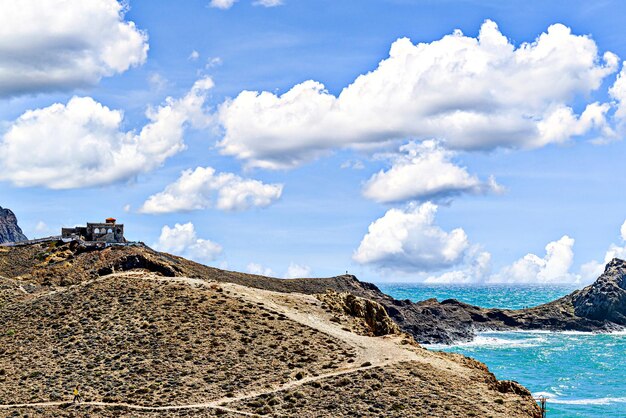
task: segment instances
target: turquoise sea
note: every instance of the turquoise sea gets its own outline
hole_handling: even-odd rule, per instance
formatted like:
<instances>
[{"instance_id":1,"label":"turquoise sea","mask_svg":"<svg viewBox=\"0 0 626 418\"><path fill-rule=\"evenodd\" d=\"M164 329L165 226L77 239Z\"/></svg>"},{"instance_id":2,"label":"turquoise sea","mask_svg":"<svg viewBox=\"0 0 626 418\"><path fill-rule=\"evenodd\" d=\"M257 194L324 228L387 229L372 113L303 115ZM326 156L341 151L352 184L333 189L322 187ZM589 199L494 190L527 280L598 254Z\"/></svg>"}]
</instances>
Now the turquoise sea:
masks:
<instances>
[{"instance_id":1,"label":"turquoise sea","mask_svg":"<svg viewBox=\"0 0 626 418\"><path fill-rule=\"evenodd\" d=\"M427 348L465 354L484 362L499 379L516 380L532 391L535 396L543 395L548 397L548 417L626 417L626 333L598 334L569 332L563 333L533 332L499 332L482 334L472 342L450 346L431 346ZM440 300L451 298L484 307L517 308L545 303L570 293L574 288L560 287L502 287L421 286L401 284L379 285L382 291L398 299L422 300L434 297Z\"/></svg>"}]
</instances>

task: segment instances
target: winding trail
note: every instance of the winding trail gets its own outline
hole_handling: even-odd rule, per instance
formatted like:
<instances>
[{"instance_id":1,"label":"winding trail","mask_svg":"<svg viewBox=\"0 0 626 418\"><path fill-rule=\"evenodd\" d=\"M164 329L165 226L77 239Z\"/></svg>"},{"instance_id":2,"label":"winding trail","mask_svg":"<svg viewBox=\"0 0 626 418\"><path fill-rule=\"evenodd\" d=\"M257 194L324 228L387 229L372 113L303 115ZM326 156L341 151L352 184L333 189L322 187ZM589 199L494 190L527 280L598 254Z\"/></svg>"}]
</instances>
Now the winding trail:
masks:
<instances>
[{"instance_id":1,"label":"winding trail","mask_svg":"<svg viewBox=\"0 0 626 418\"><path fill-rule=\"evenodd\" d=\"M138 272L125 272L112 274L44 294L33 295L35 299L105 280L113 280L130 276L146 280L184 283L196 287L221 286L229 296L254 303L262 303L266 308L286 316L291 320L324 333L348 344L356 349L355 367L344 367L331 372L314 376L307 376L299 380L295 380L267 389L247 392L231 397L226 397L202 403L158 406L150 406L126 403L105 402L93 401L80 403L84 405L107 407L122 407L133 410L148 411L164 411L198 409L214 409L246 416L255 416L255 414L228 408L227 405L249 399L295 388L308 383L383 366L409 361L423 362L435 367L450 370L451 362L442 360L439 356L421 348L402 344L403 336L393 335L378 337L371 337L356 334L331 321L333 315L324 310L320 301L313 296L295 293L287 294L242 286L236 284L181 277L164 277L152 273ZM0 410L20 408L42 408L72 405L67 401L10 404L0 405ZM464 372L463 367L458 366L458 373Z\"/></svg>"},{"instance_id":2,"label":"winding trail","mask_svg":"<svg viewBox=\"0 0 626 418\"><path fill-rule=\"evenodd\" d=\"M202 403L176 405L154 406L150 406L126 403L89 401L81 402L80 405L98 406L107 407L123 407L134 410L153 411L163 411L207 408L249 416L257 416L257 414L232 409L225 406L226 405L244 400L287 390L315 381L322 380L328 378L352 373L394 363L394 361L381 364L362 367L358 367L341 370L321 375L308 377L295 381L291 381L278 387L266 390L249 392L244 394L233 397L225 397L213 401ZM42 402L15 404L0 405L0 409L28 408L47 407L66 406L73 405L68 401L58 401L54 402Z\"/></svg>"}]
</instances>

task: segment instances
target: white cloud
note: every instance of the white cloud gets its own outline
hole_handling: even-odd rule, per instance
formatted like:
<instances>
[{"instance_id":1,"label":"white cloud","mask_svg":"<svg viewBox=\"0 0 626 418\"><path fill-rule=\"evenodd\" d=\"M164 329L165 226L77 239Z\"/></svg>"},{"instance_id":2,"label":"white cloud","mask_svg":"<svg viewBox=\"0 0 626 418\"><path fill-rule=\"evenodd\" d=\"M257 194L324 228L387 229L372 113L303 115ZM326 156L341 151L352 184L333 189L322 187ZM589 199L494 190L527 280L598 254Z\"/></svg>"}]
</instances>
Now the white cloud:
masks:
<instances>
[{"instance_id":1,"label":"white cloud","mask_svg":"<svg viewBox=\"0 0 626 418\"><path fill-rule=\"evenodd\" d=\"M592 282L596 280L603 272L606 265L595 260L591 261L586 263L581 266L580 271L580 276L584 282Z\"/></svg>"},{"instance_id":2,"label":"white cloud","mask_svg":"<svg viewBox=\"0 0 626 418\"><path fill-rule=\"evenodd\" d=\"M609 93L612 98L617 101L617 109L614 117L618 118L623 124L626 120L626 67L623 62L622 67L613 86L609 89Z\"/></svg>"},{"instance_id":3,"label":"white cloud","mask_svg":"<svg viewBox=\"0 0 626 418\"><path fill-rule=\"evenodd\" d=\"M545 248L546 254L542 257L530 253L506 267L496 274L489 278L488 282L509 283L539 283L544 284L567 283L576 283L580 281L580 276L572 274L570 271L574 257L573 248L575 240L566 235L558 240L548 243Z\"/></svg>"},{"instance_id":4,"label":"white cloud","mask_svg":"<svg viewBox=\"0 0 626 418\"><path fill-rule=\"evenodd\" d=\"M189 60L194 61L198 60L200 56L200 53L196 50L192 50L188 58Z\"/></svg>"},{"instance_id":5,"label":"white cloud","mask_svg":"<svg viewBox=\"0 0 626 418\"><path fill-rule=\"evenodd\" d=\"M267 7L274 7L279 6L284 4L283 0L257 0L253 2L253 5Z\"/></svg>"},{"instance_id":6,"label":"white cloud","mask_svg":"<svg viewBox=\"0 0 626 418\"><path fill-rule=\"evenodd\" d=\"M403 209L390 209L383 216L372 223L353 256L354 260L363 264L371 264L385 269L408 272L419 272L439 270L461 264L470 246L467 236L461 227L447 232L434 224L437 206L428 201L420 206L412 202Z\"/></svg>"},{"instance_id":7,"label":"white cloud","mask_svg":"<svg viewBox=\"0 0 626 418\"><path fill-rule=\"evenodd\" d=\"M281 197L283 184L265 184L257 180L245 179L231 173L218 173L211 167L199 167L194 170L185 170L177 181L167 186L165 190L149 197L140 209L140 213L149 213L154 214L178 212L205 209L214 206L218 209L228 211L239 211L248 209L252 207L266 207Z\"/></svg>"},{"instance_id":8,"label":"white cloud","mask_svg":"<svg viewBox=\"0 0 626 418\"><path fill-rule=\"evenodd\" d=\"M184 149L184 132L187 125L204 126L207 122L207 117L203 110L206 94L213 84L209 78L198 80L187 94L179 99L168 98L163 105L155 109L149 109L146 113L149 122L139 132L122 130L123 122L123 111L112 110L89 97L74 97L66 104L57 103L45 108L27 111L11 124L0 140L0 180L10 181L18 187L39 186L55 189L66 189L104 185L133 178L138 174L158 167L168 158Z\"/></svg>"},{"instance_id":9,"label":"white cloud","mask_svg":"<svg viewBox=\"0 0 626 418\"><path fill-rule=\"evenodd\" d=\"M363 192L364 196L375 201L387 203L414 200L428 200L466 193L480 194L492 191L497 192L502 190L492 177L486 182L482 182L475 176L469 174L465 168L456 165L450 160L455 154L441 147L437 141L430 140L420 143L411 142L400 148L401 154L391 154L392 166L388 171L381 171L371 177L365 185Z\"/></svg>"},{"instance_id":10,"label":"white cloud","mask_svg":"<svg viewBox=\"0 0 626 418\"><path fill-rule=\"evenodd\" d=\"M310 277L311 273L311 269L309 266L299 265L292 262L288 267L287 271L284 277L289 279L292 278L303 278Z\"/></svg>"},{"instance_id":11,"label":"white cloud","mask_svg":"<svg viewBox=\"0 0 626 418\"><path fill-rule=\"evenodd\" d=\"M471 150L501 147L533 148L552 143L561 143L595 129L608 132L605 119L608 105L589 103L581 116L576 116L570 106L580 97L586 97L599 88L604 78L618 70L618 57L608 52L600 57L595 43L590 37L573 35L568 27L558 24L552 25L533 42L514 46L503 36L494 22L485 21L477 38L468 37L457 31L436 41L414 45L408 38L399 39L392 44L389 57L381 62L375 70L360 76L337 96L329 93L321 83L309 80L295 86L280 96L270 92L245 91L220 106L218 117L225 134L219 145L223 153L245 161L248 166L275 169L292 167L341 147L356 147L386 144L391 140L436 138L442 140L447 148Z\"/></svg>"},{"instance_id":12,"label":"white cloud","mask_svg":"<svg viewBox=\"0 0 626 418\"><path fill-rule=\"evenodd\" d=\"M0 16L0 96L76 88L95 85L101 78L123 72L146 61L148 46L146 33L137 29L134 23L124 20L125 10L123 4L115 0L68 1L64 0L19 0L21 1L3 1Z\"/></svg>"},{"instance_id":13,"label":"white cloud","mask_svg":"<svg viewBox=\"0 0 626 418\"><path fill-rule=\"evenodd\" d=\"M160 74L158 73L151 73L148 78L148 80L153 89L160 91L166 88L168 84L168 80Z\"/></svg>"},{"instance_id":14,"label":"white cloud","mask_svg":"<svg viewBox=\"0 0 626 418\"><path fill-rule=\"evenodd\" d=\"M249 263L247 267L247 269L248 273L258 275L271 277L275 277L275 274L271 268L264 267L263 265L256 263Z\"/></svg>"},{"instance_id":15,"label":"white cloud","mask_svg":"<svg viewBox=\"0 0 626 418\"><path fill-rule=\"evenodd\" d=\"M465 284L488 283L527 284L577 284L594 282L604 271L605 265L615 258L626 259L626 220L620 230L622 244L610 244L602 262L594 260L582 265L578 272L571 272L574 261L574 239L565 235L558 240L548 243L545 247L545 255L541 256L530 253L492 274L491 253L482 250L479 245L466 246L462 257L456 257L457 261L454 265L433 268L432 270L444 270L443 273L426 275L428 269L423 266L418 266L414 269L408 268L402 257L398 257L399 261L391 256L386 256L384 267L396 273L411 273L411 277L432 284ZM386 243L395 241L387 238L383 230L385 227L387 235L401 236L396 241L403 244L408 241L406 229L398 222L379 225L378 243L373 239L377 236L372 236L371 246L378 244L381 249L374 248L373 254L387 254L401 252L394 249L400 245L390 246ZM432 220L424 224L432 226Z\"/></svg>"},{"instance_id":16,"label":"white cloud","mask_svg":"<svg viewBox=\"0 0 626 418\"><path fill-rule=\"evenodd\" d=\"M210 262L215 260L222 252L222 247L212 241L198 238L193 224L191 222L184 224L177 224L172 228L166 225L162 229L161 234L157 243L153 244L154 248L160 251L171 253L177 255L199 262Z\"/></svg>"},{"instance_id":17,"label":"white cloud","mask_svg":"<svg viewBox=\"0 0 626 418\"><path fill-rule=\"evenodd\" d=\"M343 162L340 166L340 168L345 169L361 170L365 168L365 166L363 162L359 160L348 160Z\"/></svg>"},{"instance_id":18,"label":"white cloud","mask_svg":"<svg viewBox=\"0 0 626 418\"><path fill-rule=\"evenodd\" d=\"M218 66L222 65L223 62L221 58L219 57L210 57L207 61L205 67L207 69L213 68Z\"/></svg>"},{"instance_id":19,"label":"white cloud","mask_svg":"<svg viewBox=\"0 0 626 418\"><path fill-rule=\"evenodd\" d=\"M230 9L234 4L237 0L211 0L209 6L214 8L218 8L223 10Z\"/></svg>"},{"instance_id":20,"label":"white cloud","mask_svg":"<svg viewBox=\"0 0 626 418\"><path fill-rule=\"evenodd\" d=\"M480 251L477 247L466 256L466 264L463 268L446 272L441 274L427 277L423 282L433 284L465 284L478 283L483 281L488 277L491 270L491 254L484 251Z\"/></svg>"},{"instance_id":21,"label":"white cloud","mask_svg":"<svg viewBox=\"0 0 626 418\"><path fill-rule=\"evenodd\" d=\"M594 281L596 279L604 272L605 265L615 258L626 260L626 220L620 228L621 245L613 243L610 245L605 254L603 262L593 260L581 266L581 275L584 280L588 282Z\"/></svg>"}]
</instances>

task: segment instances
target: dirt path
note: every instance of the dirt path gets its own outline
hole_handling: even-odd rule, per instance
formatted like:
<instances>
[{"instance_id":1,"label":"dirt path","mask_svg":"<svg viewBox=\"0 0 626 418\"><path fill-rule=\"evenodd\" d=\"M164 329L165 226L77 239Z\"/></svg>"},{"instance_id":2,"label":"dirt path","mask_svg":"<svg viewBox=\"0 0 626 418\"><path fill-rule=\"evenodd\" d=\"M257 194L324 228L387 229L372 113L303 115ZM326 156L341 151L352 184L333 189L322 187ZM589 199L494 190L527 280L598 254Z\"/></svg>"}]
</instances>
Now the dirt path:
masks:
<instances>
[{"instance_id":1,"label":"dirt path","mask_svg":"<svg viewBox=\"0 0 626 418\"><path fill-rule=\"evenodd\" d=\"M104 402L92 401L83 402L79 405L84 405L110 407L123 407L134 410L157 411L177 410L207 408L225 411L250 416L255 416L256 414L240 411L228 408L224 405L260 396L288 390L302 385L308 383L351 373L370 369L388 364L396 363L396 361L391 361L382 364L359 367L349 368L328 373L322 375L306 377L300 380L292 381L275 388L259 391L255 391L233 397L225 397L210 402L179 405L153 406L149 406L125 403ZM44 407L63 406L71 403L68 401L57 401L55 402L42 402L0 405L0 409L27 408Z\"/></svg>"},{"instance_id":2,"label":"dirt path","mask_svg":"<svg viewBox=\"0 0 626 418\"><path fill-rule=\"evenodd\" d=\"M293 293L287 294L257 289L229 283L208 281L200 279L159 276L151 273L135 272L124 272L102 277L76 285L54 290L47 295L67 291L96 282L131 277L149 280L184 283L196 287L220 286L228 296L252 303L261 303L264 307L284 315L289 319L338 339L355 348L357 354L354 367L344 367L322 375L305 377L299 380L290 381L282 385L262 390L243 393L233 397L226 397L204 403L161 406L150 406L122 403L95 402L83 402L82 405L109 407L123 407L134 410L159 411L207 408L249 416L253 414L228 408L226 405L244 400L287 390L312 382L382 366L408 361L424 362L434 367L439 367L450 372L452 364L458 373L464 373L463 367L442 359L435 353L410 345L402 344L404 337L396 335L379 337L361 336L342 328L342 325L331 321L333 315L324 310L320 301L313 296ZM53 407L67 405L69 402L41 402L4 405L0 405L0 409L39 407ZM46 294L37 294L34 299L45 297Z\"/></svg>"},{"instance_id":3,"label":"dirt path","mask_svg":"<svg viewBox=\"0 0 626 418\"><path fill-rule=\"evenodd\" d=\"M76 408L80 408L80 406L89 406L114 407L122 407L133 410L150 411L163 411L174 410L197 409L209 408L246 416L258 416L255 414L236 410L216 405L212 403L206 403L182 405L162 406L155 407L124 403L112 403L92 401L88 402L82 402L76 405L71 404L68 400L64 402L51 402L31 403L4 405L0 405L0 410L4 409L27 408L38 408L53 407L68 406L72 405Z\"/></svg>"}]
</instances>

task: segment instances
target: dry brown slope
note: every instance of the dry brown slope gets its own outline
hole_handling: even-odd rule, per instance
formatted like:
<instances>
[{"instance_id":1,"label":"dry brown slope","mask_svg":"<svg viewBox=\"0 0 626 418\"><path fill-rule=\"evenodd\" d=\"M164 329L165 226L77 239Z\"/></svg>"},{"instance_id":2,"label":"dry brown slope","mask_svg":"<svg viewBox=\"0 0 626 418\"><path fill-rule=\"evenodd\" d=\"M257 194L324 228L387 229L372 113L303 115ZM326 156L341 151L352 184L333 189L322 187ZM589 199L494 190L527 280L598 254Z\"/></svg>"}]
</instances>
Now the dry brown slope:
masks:
<instances>
[{"instance_id":1,"label":"dry brown slope","mask_svg":"<svg viewBox=\"0 0 626 418\"><path fill-rule=\"evenodd\" d=\"M451 409L489 412L487 416L535 416L539 412L529 393L515 384L500 383L479 363L454 355L433 353L412 347L404 337L371 338L356 335L349 330L366 330L368 325L339 314L313 296L272 292L322 293L329 289L350 292L365 285L348 276L325 279L299 279L286 281L211 268L142 247L115 247L93 252L74 244L52 243L12 248L0 253L0 279L25 286L29 295L10 293L16 298L0 309L0 322L5 324L5 335L0 331L0 368L6 370L0 379L0 397L6 402L28 402L66 396L70 386L80 380L86 393L90 399L127 402L139 405L180 405L181 410L151 412L136 410L138 416L188 414L195 402L205 403L203 415L210 416L217 411L214 407L233 404L247 411L296 416L302 402L308 402L305 416L328 416L328 404L341 404L340 413L376 416L381 407L388 416L405 416L412 411L446 413ZM421 381L394 371L398 361L409 362L407 367L434 367L434 371ZM412 399L408 412L393 406L401 399L410 399L416 383L442 401ZM385 379L369 383L364 373L370 367L383 367ZM163 275L112 275L108 273L144 269ZM311 395L297 395L300 386ZM398 344L411 350L397 351ZM476 402L487 406L476 410ZM335 380L343 382L335 389Z\"/></svg>"},{"instance_id":2,"label":"dry brown slope","mask_svg":"<svg viewBox=\"0 0 626 418\"><path fill-rule=\"evenodd\" d=\"M152 274L134 273L106 276L48 294L32 295L29 300L12 303L0 312L0 321L11 328L0 337L0 403L37 402L59 397L65 398L73 384L81 382L88 400L125 403L164 408L153 412L137 410L137 416L169 416L173 413L185 414L197 404L205 404L205 416L211 416L220 406L251 413L291 416L338 416L355 413L353 406L385 411L386 416L404 416L408 412L466 410L475 410L475 396L480 396L490 414L503 417L536 416L536 406L529 394L515 385L503 386L480 364L462 357L430 352L414 345L403 335L373 337L352 333L348 317L341 323L334 322L335 312L314 296L272 292L231 284L184 278L167 278ZM441 397L441 402L418 398L401 411L395 406L420 388ZM421 381L405 370L415 369L431 371ZM375 367L381 368L374 381L364 373ZM337 414L328 414L328 404L341 404ZM361 416L375 415L362 410ZM178 405L179 410L165 409Z\"/></svg>"},{"instance_id":3,"label":"dry brown slope","mask_svg":"<svg viewBox=\"0 0 626 418\"><path fill-rule=\"evenodd\" d=\"M296 373L317 374L345 365L354 355L354 350L344 343L314 329L302 325L264 307L262 303L250 303L234 297L217 284L199 287L184 283L143 278L133 274L111 276L48 295L35 296L30 300L9 304L0 311L0 404L54 400L65 396L73 385L82 383L85 396L92 400L117 401L151 405L182 404L211 401L261 387L269 387L291 381Z\"/></svg>"}]
</instances>

